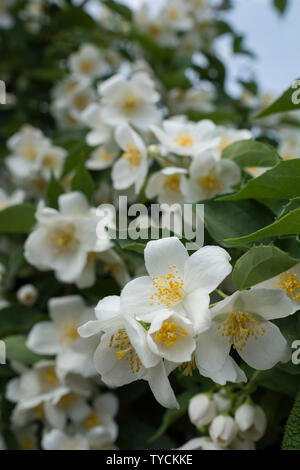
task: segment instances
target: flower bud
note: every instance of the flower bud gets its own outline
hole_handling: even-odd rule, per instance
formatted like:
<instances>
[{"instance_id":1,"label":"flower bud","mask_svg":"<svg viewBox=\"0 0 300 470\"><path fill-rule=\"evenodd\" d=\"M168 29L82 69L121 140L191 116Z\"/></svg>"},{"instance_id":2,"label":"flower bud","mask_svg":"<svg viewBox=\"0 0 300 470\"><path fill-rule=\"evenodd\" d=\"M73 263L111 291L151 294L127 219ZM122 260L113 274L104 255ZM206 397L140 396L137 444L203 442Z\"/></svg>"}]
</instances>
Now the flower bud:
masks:
<instances>
[{"instance_id":1,"label":"flower bud","mask_svg":"<svg viewBox=\"0 0 300 470\"><path fill-rule=\"evenodd\" d=\"M247 403L245 403L236 410L235 415L235 420L239 428L240 434L243 438L255 441L259 440L264 434L266 429L267 423L266 416L262 408L258 406L254 406Z\"/></svg>"},{"instance_id":2,"label":"flower bud","mask_svg":"<svg viewBox=\"0 0 300 470\"><path fill-rule=\"evenodd\" d=\"M237 426L233 418L229 416L219 415L214 418L210 426L209 432L210 436L215 443L216 444L223 448L228 447L232 443L235 438L237 434Z\"/></svg>"},{"instance_id":3,"label":"flower bud","mask_svg":"<svg viewBox=\"0 0 300 470\"><path fill-rule=\"evenodd\" d=\"M209 437L198 437L200 438L195 438L190 440L180 447L179 446L178 450L223 450L222 448L211 441Z\"/></svg>"},{"instance_id":4,"label":"flower bud","mask_svg":"<svg viewBox=\"0 0 300 470\"><path fill-rule=\"evenodd\" d=\"M217 411L221 414L226 412L230 410L232 405L232 401L231 398L226 398L226 391L225 389L221 389L219 392L214 394L213 397L214 403L215 401Z\"/></svg>"},{"instance_id":5,"label":"flower bud","mask_svg":"<svg viewBox=\"0 0 300 470\"><path fill-rule=\"evenodd\" d=\"M209 398L206 394L197 394L190 400L189 405L188 411L189 417L191 421L195 426L199 427L204 426L208 424L212 421L216 414L216 407L214 401Z\"/></svg>"},{"instance_id":6,"label":"flower bud","mask_svg":"<svg viewBox=\"0 0 300 470\"><path fill-rule=\"evenodd\" d=\"M37 300L38 292L36 288L32 285L28 284L23 286L19 289L17 293L17 297L18 301L24 305L28 306L32 306L36 301Z\"/></svg>"}]
</instances>

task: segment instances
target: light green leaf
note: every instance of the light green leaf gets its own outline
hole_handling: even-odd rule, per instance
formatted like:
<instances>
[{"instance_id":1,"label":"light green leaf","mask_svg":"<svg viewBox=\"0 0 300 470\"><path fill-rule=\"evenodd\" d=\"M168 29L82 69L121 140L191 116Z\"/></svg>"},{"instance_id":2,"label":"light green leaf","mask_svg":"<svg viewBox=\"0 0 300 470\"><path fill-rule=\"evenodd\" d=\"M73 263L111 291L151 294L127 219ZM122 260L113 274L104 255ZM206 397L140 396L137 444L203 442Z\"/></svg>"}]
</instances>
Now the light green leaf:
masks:
<instances>
[{"instance_id":1,"label":"light green leaf","mask_svg":"<svg viewBox=\"0 0 300 470\"><path fill-rule=\"evenodd\" d=\"M300 232L300 208L294 210L290 212L286 215L278 219L273 223L255 232L248 235L236 238L230 238L225 240L226 243L236 243L243 244L265 239L271 237L277 236L299 234Z\"/></svg>"},{"instance_id":2,"label":"light green leaf","mask_svg":"<svg viewBox=\"0 0 300 470\"><path fill-rule=\"evenodd\" d=\"M258 119L264 117L282 112L291 111L296 110L300 108L300 103L297 104L293 103L293 95L297 89L292 86L286 90L277 100L264 110L254 117ZM299 94L300 93L297 93L297 98Z\"/></svg>"},{"instance_id":3,"label":"light green leaf","mask_svg":"<svg viewBox=\"0 0 300 470\"><path fill-rule=\"evenodd\" d=\"M15 336L10 336L3 339L6 347L6 358L12 361L16 361L29 366L33 364L43 357L36 354L29 350L26 346L26 340L27 340L26 336L20 335L13 335Z\"/></svg>"},{"instance_id":4,"label":"light green leaf","mask_svg":"<svg viewBox=\"0 0 300 470\"><path fill-rule=\"evenodd\" d=\"M233 279L238 289L241 290L245 289L271 278L290 268L299 261L291 257L285 252L274 246L255 246L238 259L235 265L233 272Z\"/></svg>"},{"instance_id":5,"label":"light green leaf","mask_svg":"<svg viewBox=\"0 0 300 470\"><path fill-rule=\"evenodd\" d=\"M280 159L279 155L274 148L263 143L252 140L242 140L234 143L225 148L221 157L233 160L235 163L241 167L271 167L279 163Z\"/></svg>"},{"instance_id":6,"label":"light green leaf","mask_svg":"<svg viewBox=\"0 0 300 470\"><path fill-rule=\"evenodd\" d=\"M32 229L35 223L35 217L36 207L31 204L25 203L23 204L11 206L1 211L0 212L0 233L12 234L23 233L29 233Z\"/></svg>"},{"instance_id":7,"label":"light green leaf","mask_svg":"<svg viewBox=\"0 0 300 470\"><path fill-rule=\"evenodd\" d=\"M269 170L257 177L249 180L245 186L238 192L232 195L219 198L217 200L225 200L258 199L290 199L300 196L300 159L293 159L295 160L282 161Z\"/></svg>"}]
</instances>

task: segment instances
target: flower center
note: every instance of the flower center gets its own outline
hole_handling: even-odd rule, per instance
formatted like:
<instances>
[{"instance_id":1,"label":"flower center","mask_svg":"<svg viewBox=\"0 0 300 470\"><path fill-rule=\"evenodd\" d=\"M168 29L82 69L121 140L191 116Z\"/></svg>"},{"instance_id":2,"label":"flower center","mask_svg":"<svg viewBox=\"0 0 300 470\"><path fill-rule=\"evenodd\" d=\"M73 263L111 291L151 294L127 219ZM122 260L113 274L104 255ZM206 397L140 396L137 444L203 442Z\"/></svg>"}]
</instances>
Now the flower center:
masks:
<instances>
[{"instance_id":1,"label":"flower center","mask_svg":"<svg viewBox=\"0 0 300 470\"><path fill-rule=\"evenodd\" d=\"M84 73L88 74L92 72L93 68L93 63L91 61L85 60L81 62L80 67L81 71Z\"/></svg>"},{"instance_id":2,"label":"flower center","mask_svg":"<svg viewBox=\"0 0 300 470\"><path fill-rule=\"evenodd\" d=\"M65 229L58 229L54 234L52 237L52 241L54 249L58 254L60 254L64 252L70 252L75 251L77 246L77 242L73 233L71 230Z\"/></svg>"},{"instance_id":3,"label":"flower center","mask_svg":"<svg viewBox=\"0 0 300 470\"><path fill-rule=\"evenodd\" d=\"M129 337L124 329L119 329L117 334L113 334L110 339L110 347L115 349L115 355L118 360L124 360L129 361L129 365L130 369L133 374L139 372L141 368L141 362L135 350L132 346Z\"/></svg>"},{"instance_id":4,"label":"flower center","mask_svg":"<svg viewBox=\"0 0 300 470\"><path fill-rule=\"evenodd\" d=\"M181 133L173 140L180 146L185 147L192 146L194 142L194 140L190 134L191 133L185 132L187 133Z\"/></svg>"},{"instance_id":5,"label":"flower center","mask_svg":"<svg viewBox=\"0 0 300 470\"><path fill-rule=\"evenodd\" d=\"M20 441L20 446L22 450L33 450L35 445L34 442L33 438L29 436L25 436L27 437L23 437Z\"/></svg>"},{"instance_id":6,"label":"flower center","mask_svg":"<svg viewBox=\"0 0 300 470\"><path fill-rule=\"evenodd\" d=\"M122 104L124 111L128 112L133 111L136 109L137 105L137 101L135 97L131 95L128 95L124 100Z\"/></svg>"},{"instance_id":7,"label":"flower center","mask_svg":"<svg viewBox=\"0 0 300 470\"><path fill-rule=\"evenodd\" d=\"M218 150L221 152L228 146L232 143L231 140L226 137L223 137L220 142L218 146Z\"/></svg>"},{"instance_id":8,"label":"flower center","mask_svg":"<svg viewBox=\"0 0 300 470\"><path fill-rule=\"evenodd\" d=\"M46 387L50 387L55 386L59 384L59 381L57 377L56 372L54 367L51 367L47 369L43 371L42 372L42 381L44 386Z\"/></svg>"},{"instance_id":9,"label":"flower center","mask_svg":"<svg viewBox=\"0 0 300 470\"><path fill-rule=\"evenodd\" d=\"M293 157L292 153L286 152L282 155L283 160L289 160L293 159Z\"/></svg>"},{"instance_id":10,"label":"flower center","mask_svg":"<svg viewBox=\"0 0 300 470\"><path fill-rule=\"evenodd\" d=\"M64 395L60 400L58 404L58 406L62 408L66 408L71 404L74 399L74 397L72 393L67 393L69 394Z\"/></svg>"},{"instance_id":11,"label":"flower center","mask_svg":"<svg viewBox=\"0 0 300 470\"><path fill-rule=\"evenodd\" d=\"M56 160L54 156L49 154L44 157L43 164L44 166L50 169L54 169L55 167Z\"/></svg>"},{"instance_id":12,"label":"flower center","mask_svg":"<svg viewBox=\"0 0 300 470\"><path fill-rule=\"evenodd\" d=\"M23 150L23 154L26 159L26 160L30 161L34 161L35 160L37 156L37 152L35 147L30 145L26 145Z\"/></svg>"},{"instance_id":13,"label":"flower center","mask_svg":"<svg viewBox=\"0 0 300 470\"><path fill-rule=\"evenodd\" d=\"M180 275L178 275L179 272L176 268L176 264L169 267L170 271L166 276L162 275L153 277L153 285L156 291L150 298L152 301L156 301L159 305L164 304L167 308L178 302L182 300L184 294L183 289L184 282ZM154 305L154 302L151 302L150 305Z\"/></svg>"},{"instance_id":14,"label":"flower center","mask_svg":"<svg viewBox=\"0 0 300 470\"><path fill-rule=\"evenodd\" d=\"M77 340L78 336L78 330L77 332L78 326L77 322L72 324L69 324L65 325L62 327L61 336L61 343L66 344L70 344Z\"/></svg>"},{"instance_id":15,"label":"flower center","mask_svg":"<svg viewBox=\"0 0 300 470\"><path fill-rule=\"evenodd\" d=\"M174 9L170 9L169 12L169 16L172 21L177 21L179 18L179 13Z\"/></svg>"},{"instance_id":16,"label":"flower center","mask_svg":"<svg viewBox=\"0 0 300 470\"><path fill-rule=\"evenodd\" d=\"M33 414L35 415L36 419L41 420L43 419L45 414L44 412L44 408L43 404L39 404L34 408L32 410Z\"/></svg>"},{"instance_id":17,"label":"flower center","mask_svg":"<svg viewBox=\"0 0 300 470\"><path fill-rule=\"evenodd\" d=\"M87 96L82 95L78 95L74 100L74 104L76 108L80 110L84 109L87 105L88 104L88 100Z\"/></svg>"},{"instance_id":18,"label":"flower center","mask_svg":"<svg viewBox=\"0 0 300 470\"><path fill-rule=\"evenodd\" d=\"M166 177L164 183L164 189L168 191L179 193L180 191L180 176L175 174Z\"/></svg>"},{"instance_id":19,"label":"flower center","mask_svg":"<svg viewBox=\"0 0 300 470\"><path fill-rule=\"evenodd\" d=\"M276 287L279 287L284 290L289 297L293 300L299 301L300 299L300 276L295 273L293 274L289 272L291 271L287 271L285 272L280 274L280 280Z\"/></svg>"},{"instance_id":20,"label":"flower center","mask_svg":"<svg viewBox=\"0 0 300 470\"><path fill-rule=\"evenodd\" d=\"M112 153L109 152L105 149L101 149L100 154L100 159L104 160L106 162L110 162L113 158L114 157Z\"/></svg>"},{"instance_id":21,"label":"flower center","mask_svg":"<svg viewBox=\"0 0 300 470\"><path fill-rule=\"evenodd\" d=\"M127 160L129 164L130 170L132 170L140 165L141 159L141 153L138 148L137 148L130 144L129 143L126 147L127 150L123 153L122 158L126 159Z\"/></svg>"},{"instance_id":22,"label":"flower center","mask_svg":"<svg viewBox=\"0 0 300 470\"><path fill-rule=\"evenodd\" d=\"M221 324L223 325L218 325L218 329L222 331L222 336L226 336L230 344L234 343L233 348L241 351L245 347L246 343L250 336L257 340L259 334L262 335L265 333L265 329L261 326L259 321L255 319L252 314L241 312L243 311L239 311L229 314L228 318Z\"/></svg>"},{"instance_id":23,"label":"flower center","mask_svg":"<svg viewBox=\"0 0 300 470\"><path fill-rule=\"evenodd\" d=\"M210 173L204 176L197 179L197 181L202 188L206 196L210 196L212 194L217 190L222 188L223 186L219 179L216 175L214 170L213 169Z\"/></svg>"},{"instance_id":24,"label":"flower center","mask_svg":"<svg viewBox=\"0 0 300 470\"><path fill-rule=\"evenodd\" d=\"M168 321L164 321L160 329L156 332L155 336L155 340L164 344L168 347L173 346L175 346L177 341L181 340L183 338L187 335L187 332L179 327L174 321L170 322Z\"/></svg>"},{"instance_id":25,"label":"flower center","mask_svg":"<svg viewBox=\"0 0 300 470\"><path fill-rule=\"evenodd\" d=\"M97 413L93 412L84 420L83 424L87 431L93 428L101 425L101 421L100 418Z\"/></svg>"}]
</instances>

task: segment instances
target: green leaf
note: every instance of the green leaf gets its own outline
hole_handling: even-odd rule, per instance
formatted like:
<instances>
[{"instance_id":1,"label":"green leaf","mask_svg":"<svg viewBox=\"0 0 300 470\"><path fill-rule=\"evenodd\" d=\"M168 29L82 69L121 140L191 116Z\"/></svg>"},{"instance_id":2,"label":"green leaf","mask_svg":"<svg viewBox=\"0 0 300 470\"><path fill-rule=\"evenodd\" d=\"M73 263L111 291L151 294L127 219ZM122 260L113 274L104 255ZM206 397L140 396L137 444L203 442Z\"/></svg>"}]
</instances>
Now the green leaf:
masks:
<instances>
[{"instance_id":1,"label":"green leaf","mask_svg":"<svg viewBox=\"0 0 300 470\"><path fill-rule=\"evenodd\" d=\"M274 7L278 10L280 14L284 14L288 4L288 0L273 0Z\"/></svg>"},{"instance_id":2,"label":"green leaf","mask_svg":"<svg viewBox=\"0 0 300 470\"><path fill-rule=\"evenodd\" d=\"M68 146L69 153L66 159L62 176L65 176L72 171L79 165L84 163L88 157L91 151L91 147L90 147L84 142L84 138L80 138L83 140L76 141L72 140L73 144L70 147Z\"/></svg>"},{"instance_id":3,"label":"green leaf","mask_svg":"<svg viewBox=\"0 0 300 470\"><path fill-rule=\"evenodd\" d=\"M73 191L79 191L86 195L89 200L91 200L94 192L95 190L95 184L90 174L83 164L77 167L76 171L72 180L71 186Z\"/></svg>"},{"instance_id":4,"label":"green leaf","mask_svg":"<svg viewBox=\"0 0 300 470\"><path fill-rule=\"evenodd\" d=\"M245 244L259 240L271 237L277 236L299 234L300 232L300 208L292 211L286 215L278 219L273 223L255 232L248 235L236 238L230 238L225 240L226 243L234 243Z\"/></svg>"},{"instance_id":5,"label":"green leaf","mask_svg":"<svg viewBox=\"0 0 300 470\"><path fill-rule=\"evenodd\" d=\"M289 417L287 423L282 444L282 450L300 450L300 435L299 431L300 427L300 389L297 395L296 400Z\"/></svg>"},{"instance_id":6,"label":"green leaf","mask_svg":"<svg viewBox=\"0 0 300 470\"><path fill-rule=\"evenodd\" d=\"M257 177L249 180L245 186L238 192L234 194L219 198L217 200L229 200L252 199L250 198L259 199L290 199L300 196L300 159L296 159L294 160L282 161L269 170Z\"/></svg>"},{"instance_id":7,"label":"green leaf","mask_svg":"<svg viewBox=\"0 0 300 470\"><path fill-rule=\"evenodd\" d=\"M65 192L65 191L63 187L60 182L56 179L54 175L52 174L50 181L47 188L46 197L48 202L48 206L57 209L58 207L58 200L59 196Z\"/></svg>"},{"instance_id":8,"label":"green leaf","mask_svg":"<svg viewBox=\"0 0 300 470\"><path fill-rule=\"evenodd\" d=\"M32 229L35 223L35 216L36 208L33 204L23 203L25 204L15 205L11 206L1 211L0 212L0 233L10 234L25 233L29 233Z\"/></svg>"},{"instance_id":9,"label":"green leaf","mask_svg":"<svg viewBox=\"0 0 300 470\"><path fill-rule=\"evenodd\" d=\"M298 198L294 198L287 203L287 204L283 206L281 211L278 216L278 218L282 217L295 209L300 208L300 197L296 197Z\"/></svg>"},{"instance_id":10,"label":"green leaf","mask_svg":"<svg viewBox=\"0 0 300 470\"><path fill-rule=\"evenodd\" d=\"M165 411L161 425L152 437L151 436L150 443L157 439L164 434L169 427L170 426L179 419L186 414L188 407L189 402L191 398L195 395L197 389L193 389L182 393L177 398L180 408L178 409L169 409Z\"/></svg>"},{"instance_id":11,"label":"green leaf","mask_svg":"<svg viewBox=\"0 0 300 470\"><path fill-rule=\"evenodd\" d=\"M112 0L103 0L103 4L106 6L111 10L116 13L117 13L125 19L129 21L133 20L132 19L132 13L130 9L126 6Z\"/></svg>"},{"instance_id":12,"label":"green leaf","mask_svg":"<svg viewBox=\"0 0 300 470\"><path fill-rule=\"evenodd\" d=\"M261 371L258 377L257 382L259 385L270 390L282 393L289 396L293 398L296 394L299 387L299 377L288 374L276 367L265 371Z\"/></svg>"},{"instance_id":13,"label":"green leaf","mask_svg":"<svg viewBox=\"0 0 300 470\"><path fill-rule=\"evenodd\" d=\"M274 246L255 246L238 259L235 265L233 272L233 279L238 289L241 290L245 289L271 278L285 271L295 265L299 260L292 258L285 252Z\"/></svg>"},{"instance_id":14,"label":"green leaf","mask_svg":"<svg viewBox=\"0 0 300 470\"><path fill-rule=\"evenodd\" d=\"M282 112L291 111L296 110L300 108L300 102L297 104L293 102L293 98L294 92L297 99L298 97L298 91L296 94L296 88L293 88L293 85L281 95L277 100L264 110L254 117L258 119L264 117ZM297 81L293 82L294 83Z\"/></svg>"},{"instance_id":15,"label":"green leaf","mask_svg":"<svg viewBox=\"0 0 300 470\"><path fill-rule=\"evenodd\" d=\"M226 240L229 237L239 237L251 231L250 227L255 231L262 227L267 223L272 223L273 219L272 213L264 206L255 201L222 202L214 201L209 201L205 203L204 211L205 217L205 227L213 239L219 244L226 247L233 246L234 242Z\"/></svg>"},{"instance_id":16,"label":"green leaf","mask_svg":"<svg viewBox=\"0 0 300 470\"><path fill-rule=\"evenodd\" d=\"M35 323L41 320L47 319L47 317L37 310L33 308L28 307L16 304L17 305L11 305L1 310L0 337L2 337L13 334L23 332L30 329Z\"/></svg>"},{"instance_id":17,"label":"green leaf","mask_svg":"<svg viewBox=\"0 0 300 470\"><path fill-rule=\"evenodd\" d=\"M225 148L221 157L233 160L235 163L241 167L270 167L276 165L280 160L278 153L272 147L257 141L251 140L242 140L234 143Z\"/></svg>"},{"instance_id":18,"label":"green leaf","mask_svg":"<svg viewBox=\"0 0 300 470\"><path fill-rule=\"evenodd\" d=\"M27 340L26 336L20 335L15 335L4 338L4 342L6 346L6 358L12 361L16 361L26 365L32 365L43 357L30 351L26 346L26 340Z\"/></svg>"}]
</instances>

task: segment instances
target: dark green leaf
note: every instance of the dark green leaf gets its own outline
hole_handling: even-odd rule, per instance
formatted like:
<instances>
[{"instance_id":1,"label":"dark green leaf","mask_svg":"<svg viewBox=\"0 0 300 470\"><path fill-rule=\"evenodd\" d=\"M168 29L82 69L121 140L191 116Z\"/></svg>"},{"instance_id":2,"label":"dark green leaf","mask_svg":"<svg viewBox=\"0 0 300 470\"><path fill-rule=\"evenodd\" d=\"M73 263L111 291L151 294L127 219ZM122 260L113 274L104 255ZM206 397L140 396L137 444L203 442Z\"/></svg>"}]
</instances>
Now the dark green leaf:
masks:
<instances>
[{"instance_id":1,"label":"dark green leaf","mask_svg":"<svg viewBox=\"0 0 300 470\"><path fill-rule=\"evenodd\" d=\"M296 398L295 403L293 407L287 423L284 435L282 446L282 450L300 450L300 435L299 431L300 427L300 389Z\"/></svg>"},{"instance_id":2,"label":"dark green leaf","mask_svg":"<svg viewBox=\"0 0 300 470\"><path fill-rule=\"evenodd\" d=\"M17 233L29 233L32 229L35 223L35 217L36 207L31 204L25 203L23 204L11 206L1 211L0 212L0 233L12 234Z\"/></svg>"},{"instance_id":3,"label":"dark green leaf","mask_svg":"<svg viewBox=\"0 0 300 470\"><path fill-rule=\"evenodd\" d=\"M63 187L60 182L56 179L54 175L53 174L47 188L46 197L48 202L48 206L57 209L58 207L58 200L59 196L65 192Z\"/></svg>"},{"instance_id":4,"label":"dark green leaf","mask_svg":"<svg viewBox=\"0 0 300 470\"><path fill-rule=\"evenodd\" d=\"M281 95L277 100L264 110L258 114L255 118L262 118L270 115L275 114L282 112L291 111L296 110L300 108L300 100L298 103L299 97L299 93L297 89L299 85L294 88L292 86ZM296 102L295 99L293 99L296 98Z\"/></svg>"},{"instance_id":5,"label":"dark green leaf","mask_svg":"<svg viewBox=\"0 0 300 470\"><path fill-rule=\"evenodd\" d=\"M76 171L72 180L71 186L73 191L79 191L86 195L89 200L91 200L95 189L95 184L90 174L83 164L77 167Z\"/></svg>"}]
</instances>

